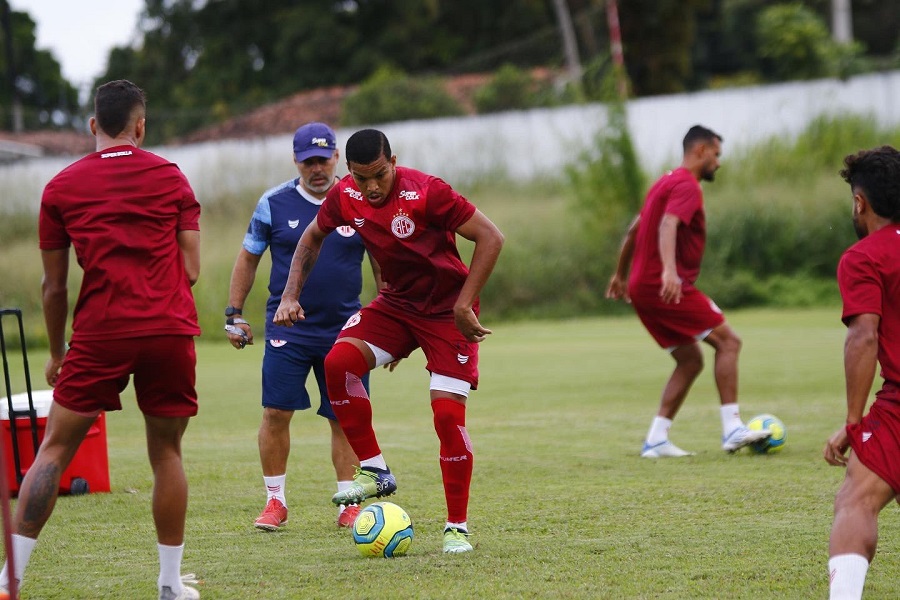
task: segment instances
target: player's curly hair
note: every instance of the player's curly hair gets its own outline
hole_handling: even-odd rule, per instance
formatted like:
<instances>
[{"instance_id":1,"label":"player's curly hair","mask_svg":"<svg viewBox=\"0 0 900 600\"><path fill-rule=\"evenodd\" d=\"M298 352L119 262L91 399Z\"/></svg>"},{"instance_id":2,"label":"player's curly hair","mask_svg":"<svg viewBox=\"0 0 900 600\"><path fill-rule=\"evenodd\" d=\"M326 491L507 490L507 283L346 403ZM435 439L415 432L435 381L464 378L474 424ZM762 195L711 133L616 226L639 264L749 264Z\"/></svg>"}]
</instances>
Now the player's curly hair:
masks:
<instances>
[{"instance_id":1,"label":"player's curly hair","mask_svg":"<svg viewBox=\"0 0 900 600\"><path fill-rule=\"evenodd\" d=\"M146 98L143 90L128 80L114 80L106 83L98 87L94 102L96 123L103 132L111 137L116 137L125 130L132 118L133 112L138 107L143 111L146 107Z\"/></svg>"},{"instance_id":2,"label":"player's curly hair","mask_svg":"<svg viewBox=\"0 0 900 600\"><path fill-rule=\"evenodd\" d=\"M389 160L392 157L390 143L384 133L375 129L363 129L352 134L348 140L346 146L345 157L347 161L363 165L367 165L376 161L382 156Z\"/></svg>"},{"instance_id":3,"label":"player's curly hair","mask_svg":"<svg viewBox=\"0 0 900 600\"><path fill-rule=\"evenodd\" d=\"M845 168L840 171L841 175L854 191L859 190L863 192L875 213L894 222L900 222L900 152L888 144L874 149L860 151L844 158Z\"/></svg>"}]
</instances>

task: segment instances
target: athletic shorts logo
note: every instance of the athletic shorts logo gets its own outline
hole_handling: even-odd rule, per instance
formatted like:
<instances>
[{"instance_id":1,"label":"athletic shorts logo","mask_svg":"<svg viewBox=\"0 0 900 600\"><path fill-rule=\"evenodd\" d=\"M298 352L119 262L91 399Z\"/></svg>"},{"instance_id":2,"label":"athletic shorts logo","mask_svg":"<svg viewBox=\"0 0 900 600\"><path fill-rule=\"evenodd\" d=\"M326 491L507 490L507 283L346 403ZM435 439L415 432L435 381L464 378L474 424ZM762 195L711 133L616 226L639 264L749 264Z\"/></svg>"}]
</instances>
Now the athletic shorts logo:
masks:
<instances>
[{"instance_id":1,"label":"athletic shorts logo","mask_svg":"<svg viewBox=\"0 0 900 600\"><path fill-rule=\"evenodd\" d=\"M300 221L298 220L288 220L288 224L291 229L296 229L299 225Z\"/></svg>"},{"instance_id":2,"label":"athletic shorts logo","mask_svg":"<svg viewBox=\"0 0 900 600\"><path fill-rule=\"evenodd\" d=\"M410 237L415 230L415 223L409 218L407 214L402 211L400 211L393 219L391 223L391 229L396 238L403 239Z\"/></svg>"},{"instance_id":3,"label":"athletic shorts logo","mask_svg":"<svg viewBox=\"0 0 900 600\"><path fill-rule=\"evenodd\" d=\"M359 201L363 201L363 196L361 192L353 189L349 187L345 187L344 192L353 199Z\"/></svg>"},{"instance_id":4,"label":"athletic shorts logo","mask_svg":"<svg viewBox=\"0 0 900 600\"><path fill-rule=\"evenodd\" d=\"M863 432L862 435L862 442L864 443L868 441L872 436L872 432Z\"/></svg>"},{"instance_id":5,"label":"athletic shorts logo","mask_svg":"<svg viewBox=\"0 0 900 600\"><path fill-rule=\"evenodd\" d=\"M469 356L460 354L457 354L457 359L459 363L463 365L467 364L468 360L469 360Z\"/></svg>"},{"instance_id":6,"label":"athletic shorts logo","mask_svg":"<svg viewBox=\"0 0 900 600\"><path fill-rule=\"evenodd\" d=\"M355 234L355 230L349 226L339 226L336 230L340 236L347 238L351 237Z\"/></svg>"},{"instance_id":7,"label":"athletic shorts logo","mask_svg":"<svg viewBox=\"0 0 900 600\"><path fill-rule=\"evenodd\" d=\"M286 345L288 341L284 340L270 339L272 340L269 340L270 345L274 348L278 348Z\"/></svg>"},{"instance_id":8,"label":"athletic shorts logo","mask_svg":"<svg viewBox=\"0 0 900 600\"><path fill-rule=\"evenodd\" d=\"M361 313L357 312L349 318L341 330L345 330L350 328L360 323L361 319Z\"/></svg>"},{"instance_id":9,"label":"athletic shorts logo","mask_svg":"<svg viewBox=\"0 0 900 600\"><path fill-rule=\"evenodd\" d=\"M365 223L365 218L354 218L353 220L355 225L357 229L362 228Z\"/></svg>"}]
</instances>

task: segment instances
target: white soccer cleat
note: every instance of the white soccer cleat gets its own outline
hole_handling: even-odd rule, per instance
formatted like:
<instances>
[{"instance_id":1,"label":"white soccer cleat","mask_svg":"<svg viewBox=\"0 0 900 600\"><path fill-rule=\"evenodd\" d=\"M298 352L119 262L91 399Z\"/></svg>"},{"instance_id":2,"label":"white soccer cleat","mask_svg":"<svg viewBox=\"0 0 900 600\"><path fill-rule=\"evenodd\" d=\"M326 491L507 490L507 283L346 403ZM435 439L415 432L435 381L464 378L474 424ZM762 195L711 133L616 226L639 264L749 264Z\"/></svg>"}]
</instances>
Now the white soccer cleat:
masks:
<instances>
[{"instance_id":1,"label":"white soccer cleat","mask_svg":"<svg viewBox=\"0 0 900 600\"><path fill-rule=\"evenodd\" d=\"M755 442L761 441L771 437L772 433L770 429L752 430L743 425L736 428L723 437L722 449L730 453L732 453Z\"/></svg>"},{"instance_id":2,"label":"white soccer cleat","mask_svg":"<svg viewBox=\"0 0 900 600\"><path fill-rule=\"evenodd\" d=\"M179 594L175 594L170 586L164 586L160 589L159 600L200 600L200 595L198 590L184 584ZM198 583L197 577L192 572L191 574L181 575L182 584L190 583L194 584Z\"/></svg>"},{"instance_id":3,"label":"white soccer cleat","mask_svg":"<svg viewBox=\"0 0 900 600\"><path fill-rule=\"evenodd\" d=\"M667 440L651 445L645 442L642 449L641 458L659 458L680 457L693 456L695 453L683 450Z\"/></svg>"}]
</instances>

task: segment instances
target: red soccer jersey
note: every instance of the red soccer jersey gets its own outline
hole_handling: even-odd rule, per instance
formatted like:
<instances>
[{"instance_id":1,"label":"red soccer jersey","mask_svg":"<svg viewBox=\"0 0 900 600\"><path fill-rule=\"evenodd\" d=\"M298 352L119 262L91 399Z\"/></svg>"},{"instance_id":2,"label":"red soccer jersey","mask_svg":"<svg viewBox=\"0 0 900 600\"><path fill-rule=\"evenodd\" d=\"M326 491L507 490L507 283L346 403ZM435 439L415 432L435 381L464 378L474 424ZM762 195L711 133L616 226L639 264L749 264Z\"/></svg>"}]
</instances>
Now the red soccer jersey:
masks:
<instances>
[{"instance_id":1,"label":"red soccer jersey","mask_svg":"<svg viewBox=\"0 0 900 600\"><path fill-rule=\"evenodd\" d=\"M880 316L878 336L878 357L882 377L896 386L900 384L900 311L897 306L900 295L900 225L893 224L875 231L851 246L842 256L838 266L838 282L843 302L842 319L846 325L852 317L862 314L875 314Z\"/></svg>"},{"instance_id":2,"label":"red soccer jersey","mask_svg":"<svg viewBox=\"0 0 900 600\"><path fill-rule=\"evenodd\" d=\"M686 168L678 168L663 175L648 192L640 217L629 280L629 286L657 286L661 283L662 265L659 249L659 227L664 215L671 214L678 217L680 222L676 238L676 265L678 274L685 283L693 284L698 277L704 250L706 233L702 191L699 183Z\"/></svg>"},{"instance_id":3,"label":"red soccer jersey","mask_svg":"<svg viewBox=\"0 0 900 600\"><path fill-rule=\"evenodd\" d=\"M474 215L476 207L439 178L409 168L397 167L392 190L381 206L372 207L359 190L351 175L346 176L330 190L318 214L318 226L327 233L342 225L350 225L360 234L368 250L380 266L386 287L381 291L376 302L382 301L395 308L431 316L445 316L450 314L469 270L460 258L455 239L455 230Z\"/></svg>"},{"instance_id":4,"label":"red soccer jersey","mask_svg":"<svg viewBox=\"0 0 900 600\"><path fill-rule=\"evenodd\" d=\"M42 251L74 247L77 259L84 272L79 297L74 310L72 340L124 339L164 334L198 335L197 313L176 234L182 230L199 230L200 207L186 179L177 166L153 154L126 144L91 154L70 165L53 178L44 189L39 216L39 238Z\"/></svg>"}]
</instances>

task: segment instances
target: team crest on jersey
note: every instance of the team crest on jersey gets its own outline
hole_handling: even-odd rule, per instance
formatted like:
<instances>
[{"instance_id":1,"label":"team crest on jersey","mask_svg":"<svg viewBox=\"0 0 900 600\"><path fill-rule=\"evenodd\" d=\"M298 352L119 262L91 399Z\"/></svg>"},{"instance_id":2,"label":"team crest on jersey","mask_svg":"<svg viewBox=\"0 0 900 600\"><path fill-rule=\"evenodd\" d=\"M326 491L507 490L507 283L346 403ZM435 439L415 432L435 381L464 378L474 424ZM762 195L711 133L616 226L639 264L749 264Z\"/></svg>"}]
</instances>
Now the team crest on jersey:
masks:
<instances>
[{"instance_id":1,"label":"team crest on jersey","mask_svg":"<svg viewBox=\"0 0 900 600\"><path fill-rule=\"evenodd\" d=\"M343 191L353 199L359 201L363 201L363 196L361 192L349 187L345 187Z\"/></svg>"},{"instance_id":2,"label":"team crest on jersey","mask_svg":"<svg viewBox=\"0 0 900 600\"><path fill-rule=\"evenodd\" d=\"M356 224L356 228L361 228L365 223L365 218L355 218L353 219L355 226Z\"/></svg>"},{"instance_id":3,"label":"team crest on jersey","mask_svg":"<svg viewBox=\"0 0 900 600\"><path fill-rule=\"evenodd\" d=\"M286 345L288 341L284 340L270 339L272 340L269 340L270 345L274 348L278 348Z\"/></svg>"},{"instance_id":4,"label":"team crest on jersey","mask_svg":"<svg viewBox=\"0 0 900 600\"><path fill-rule=\"evenodd\" d=\"M352 227L344 225L346 226L339 226L336 230L340 236L347 238L354 236L355 231Z\"/></svg>"},{"instance_id":5,"label":"team crest on jersey","mask_svg":"<svg viewBox=\"0 0 900 600\"><path fill-rule=\"evenodd\" d=\"M342 328L342 330L348 329L360 323L361 319L361 313L357 312L350 317Z\"/></svg>"},{"instance_id":6,"label":"team crest on jersey","mask_svg":"<svg viewBox=\"0 0 900 600\"><path fill-rule=\"evenodd\" d=\"M417 191L405 190L399 192L399 196L405 200L419 200L419 195Z\"/></svg>"},{"instance_id":7,"label":"team crest on jersey","mask_svg":"<svg viewBox=\"0 0 900 600\"><path fill-rule=\"evenodd\" d=\"M288 226L292 229L296 229L298 226L300 222L299 220L288 220Z\"/></svg>"},{"instance_id":8,"label":"team crest on jersey","mask_svg":"<svg viewBox=\"0 0 900 600\"><path fill-rule=\"evenodd\" d=\"M412 235L415 230L415 224L405 212L401 210L392 220L391 225L391 229L396 238L405 239Z\"/></svg>"}]
</instances>

